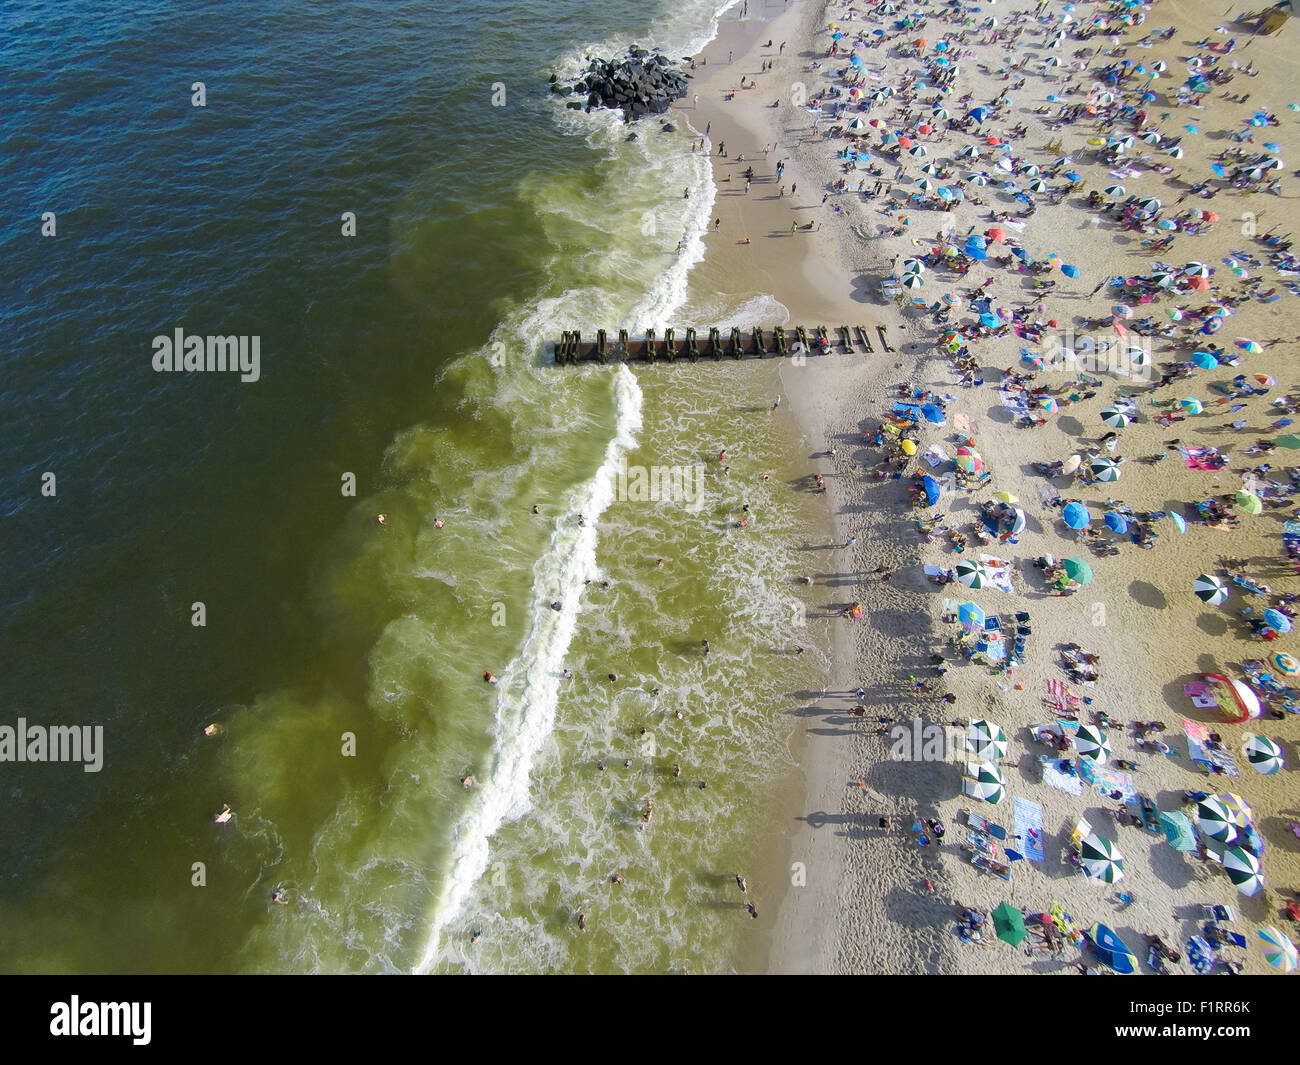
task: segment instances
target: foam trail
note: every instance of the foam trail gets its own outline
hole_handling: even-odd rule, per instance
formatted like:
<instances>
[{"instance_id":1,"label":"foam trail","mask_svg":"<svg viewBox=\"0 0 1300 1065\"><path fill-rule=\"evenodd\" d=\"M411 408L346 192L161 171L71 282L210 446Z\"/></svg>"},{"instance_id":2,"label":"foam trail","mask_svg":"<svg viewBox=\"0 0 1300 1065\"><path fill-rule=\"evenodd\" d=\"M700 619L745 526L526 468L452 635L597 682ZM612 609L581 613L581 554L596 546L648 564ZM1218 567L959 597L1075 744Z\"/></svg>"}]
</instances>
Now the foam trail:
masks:
<instances>
[{"instance_id":1,"label":"foam trail","mask_svg":"<svg viewBox=\"0 0 1300 1065\"><path fill-rule=\"evenodd\" d=\"M442 931L459 916L472 889L487 869L490 839L504 822L520 817L529 809L530 776L535 758L553 730L558 702L560 673L575 632L584 577L596 579L597 522L614 498L615 474L642 427L642 393L634 375L624 366L619 366L614 381L617 414L615 432L606 449L603 463L592 478L573 492L567 516L558 525L549 550L534 566L532 626L519 653L500 678L491 775L475 793L476 802L455 830L450 874L434 911L427 942L415 972L428 973L438 959ZM561 589L561 611L549 608L557 589ZM588 520L585 526L575 525L578 513Z\"/></svg>"}]
</instances>

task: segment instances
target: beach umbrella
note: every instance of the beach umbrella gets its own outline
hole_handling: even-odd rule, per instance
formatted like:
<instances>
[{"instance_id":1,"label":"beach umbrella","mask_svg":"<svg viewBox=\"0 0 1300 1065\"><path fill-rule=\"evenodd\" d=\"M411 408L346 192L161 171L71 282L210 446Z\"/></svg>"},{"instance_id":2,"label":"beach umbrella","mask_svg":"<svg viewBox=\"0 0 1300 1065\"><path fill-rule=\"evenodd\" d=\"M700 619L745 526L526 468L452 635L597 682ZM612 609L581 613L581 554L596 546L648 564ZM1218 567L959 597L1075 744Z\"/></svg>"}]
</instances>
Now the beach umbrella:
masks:
<instances>
[{"instance_id":1,"label":"beach umbrella","mask_svg":"<svg viewBox=\"0 0 1300 1065\"><path fill-rule=\"evenodd\" d=\"M1177 279L1174 274L1168 272L1160 271L1150 275L1148 280L1159 287L1166 288L1174 288Z\"/></svg>"},{"instance_id":2,"label":"beach umbrella","mask_svg":"<svg viewBox=\"0 0 1300 1065\"><path fill-rule=\"evenodd\" d=\"M995 932L998 938L1014 947L1018 946L1028 935L1021 911L1004 901L991 914Z\"/></svg>"},{"instance_id":3,"label":"beach umbrella","mask_svg":"<svg viewBox=\"0 0 1300 1065\"><path fill-rule=\"evenodd\" d=\"M1207 335L1212 335L1218 332L1221 328L1223 323L1223 319L1216 316L1211 316L1204 324L1201 329L1201 332ZM1209 283L1207 278L1192 278L1191 288L1198 290L1203 290L1208 288Z\"/></svg>"},{"instance_id":4,"label":"beach umbrella","mask_svg":"<svg viewBox=\"0 0 1300 1065\"><path fill-rule=\"evenodd\" d=\"M982 123L986 118L989 112L987 108L982 106L977 106L968 112L969 116L975 119L977 123Z\"/></svg>"},{"instance_id":5,"label":"beach umbrella","mask_svg":"<svg viewBox=\"0 0 1300 1065\"><path fill-rule=\"evenodd\" d=\"M1257 935L1261 942L1261 949L1268 964L1272 967L1286 973L1294 971L1299 963L1296 947L1286 934L1272 925L1258 930Z\"/></svg>"},{"instance_id":6,"label":"beach umbrella","mask_svg":"<svg viewBox=\"0 0 1300 1065\"><path fill-rule=\"evenodd\" d=\"M1212 795L1198 801L1195 812L1197 826L1202 833L1223 842L1230 842L1236 838L1237 832L1233 813L1225 806L1220 798Z\"/></svg>"},{"instance_id":7,"label":"beach umbrella","mask_svg":"<svg viewBox=\"0 0 1300 1065\"><path fill-rule=\"evenodd\" d=\"M1189 819L1179 811L1158 812L1159 819L1164 830L1167 843L1176 850L1183 852L1195 851L1197 847L1197 841L1194 827Z\"/></svg>"},{"instance_id":8,"label":"beach umbrella","mask_svg":"<svg viewBox=\"0 0 1300 1065\"><path fill-rule=\"evenodd\" d=\"M932 109L932 116L936 119L941 121L949 119L951 115L949 111L941 106L937 106Z\"/></svg>"},{"instance_id":9,"label":"beach umbrella","mask_svg":"<svg viewBox=\"0 0 1300 1065\"><path fill-rule=\"evenodd\" d=\"M1131 423L1132 418L1128 413L1120 409L1113 407L1103 408L1100 415L1102 420L1106 425L1117 428L1124 427Z\"/></svg>"},{"instance_id":10,"label":"beach umbrella","mask_svg":"<svg viewBox=\"0 0 1300 1065\"><path fill-rule=\"evenodd\" d=\"M1290 633L1292 627L1292 622L1290 618L1278 610L1270 608L1264 611L1263 620L1269 627L1282 634Z\"/></svg>"},{"instance_id":11,"label":"beach umbrella","mask_svg":"<svg viewBox=\"0 0 1300 1065\"><path fill-rule=\"evenodd\" d=\"M1229 879L1241 894L1251 897L1257 895L1264 885L1264 879L1260 867L1259 858L1240 847L1231 847L1223 853L1223 867Z\"/></svg>"},{"instance_id":12,"label":"beach umbrella","mask_svg":"<svg viewBox=\"0 0 1300 1065\"><path fill-rule=\"evenodd\" d=\"M917 446L915 442L909 439L903 439L900 444L900 448L905 455L914 456L917 450Z\"/></svg>"},{"instance_id":13,"label":"beach umbrella","mask_svg":"<svg viewBox=\"0 0 1300 1065\"><path fill-rule=\"evenodd\" d=\"M971 600L958 605L958 620L964 625L982 625L985 619L985 615L982 609Z\"/></svg>"},{"instance_id":14,"label":"beach umbrella","mask_svg":"<svg viewBox=\"0 0 1300 1065\"><path fill-rule=\"evenodd\" d=\"M1217 576L1206 574L1202 574L1195 578L1192 585L1194 594L1205 603L1212 606L1217 606L1227 601L1230 596L1230 590L1226 583Z\"/></svg>"},{"instance_id":15,"label":"beach umbrella","mask_svg":"<svg viewBox=\"0 0 1300 1065\"><path fill-rule=\"evenodd\" d=\"M1186 264L1183 268L1183 273L1188 276L1193 276L1208 277L1210 274L1210 268L1204 263L1198 261L1194 261Z\"/></svg>"},{"instance_id":16,"label":"beach umbrella","mask_svg":"<svg viewBox=\"0 0 1300 1065\"><path fill-rule=\"evenodd\" d=\"M986 233L986 240L994 242L1000 242L1006 239L1005 231L998 227L991 227Z\"/></svg>"},{"instance_id":17,"label":"beach umbrella","mask_svg":"<svg viewBox=\"0 0 1300 1065\"><path fill-rule=\"evenodd\" d=\"M1112 929L1098 922L1090 929L1088 934L1097 957L1105 966L1122 975L1127 975L1136 972L1138 967L1137 958Z\"/></svg>"},{"instance_id":18,"label":"beach umbrella","mask_svg":"<svg viewBox=\"0 0 1300 1065\"><path fill-rule=\"evenodd\" d=\"M1203 406L1197 397L1185 397L1179 401L1179 406L1190 415L1196 415L1202 412Z\"/></svg>"},{"instance_id":19,"label":"beach umbrella","mask_svg":"<svg viewBox=\"0 0 1300 1065\"><path fill-rule=\"evenodd\" d=\"M1079 503L1069 503L1062 509L1062 518L1067 527L1077 531L1086 527L1091 522L1091 516L1086 507Z\"/></svg>"},{"instance_id":20,"label":"beach umbrella","mask_svg":"<svg viewBox=\"0 0 1300 1065\"><path fill-rule=\"evenodd\" d=\"M1277 386L1277 379L1271 375L1258 373L1253 375L1256 382L1266 388Z\"/></svg>"},{"instance_id":21,"label":"beach umbrella","mask_svg":"<svg viewBox=\"0 0 1300 1065\"><path fill-rule=\"evenodd\" d=\"M1041 175L1041 168L1034 164L1030 164L1022 168L1021 173L1028 177L1035 177Z\"/></svg>"},{"instance_id":22,"label":"beach umbrella","mask_svg":"<svg viewBox=\"0 0 1300 1065\"><path fill-rule=\"evenodd\" d=\"M936 187L932 182L927 179L923 179L916 184L920 192L927 193L931 191Z\"/></svg>"},{"instance_id":23,"label":"beach umbrella","mask_svg":"<svg viewBox=\"0 0 1300 1065\"><path fill-rule=\"evenodd\" d=\"M950 201L956 198L958 194L956 190L946 187L939 187L936 191L936 195L944 201Z\"/></svg>"},{"instance_id":24,"label":"beach umbrella","mask_svg":"<svg viewBox=\"0 0 1300 1065\"><path fill-rule=\"evenodd\" d=\"M1115 883L1123 878L1123 858L1114 843L1093 833L1083 840L1080 846L1080 857L1083 870L1088 877L1108 883Z\"/></svg>"},{"instance_id":25,"label":"beach umbrella","mask_svg":"<svg viewBox=\"0 0 1300 1065\"><path fill-rule=\"evenodd\" d=\"M1293 676L1300 673L1300 662L1290 654L1282 653L1276 653L1269 658L1271 666L1286 676Z\"/></svg>"},{"instance_id":26,"label":"beach umbrella","mask_svg":"<svg viewBox=\"0 0 1300 1065\"><path fill-rule=\"evenodd\" d=\"M1077 278L1080 272L1078 267L1072 265L1066 264L1061 267L1062 274L1070 278Z\"/></svg>"},{"instance_id":27,"label":"beach umbrella","mask_svg":"<svg viewBox=\"0 0 1300 1065\"><path fill-rule=\"evenodd\" d=\"M983 468L983 459L977 454L971 453L956 456L955 462L959 469L967 473L975 473Z\"/></svg>"},{"instance_id":28,"label":"beach umbrella","mask_svg":"<svg viewBox=\"0 0 1300 1065\"><path fill-rule=\"evenodd\" d=\"M1120 184L1111 184L1113 185L1106 186L1103 191L1108 195L1113 196L1122 196L1126 194L1126 187Z\"/></svg>"},{"instance_id":29,"label":"beach umbrella","mask_svg":"<svg viewBox=\"0 0 1300 1065\"><path fill-rule=\"evenodd\" d=\"M1170 219L1160 219L1156 224L1159 229L1166 231L1172 231L1178 228L1177 222Z\"/></svg>"},{"instance_id":30,"label":"beach umbrella","mask_svg":"<svg viewBox=\"0 0 1300 1065\"><path fill-rule=\"evenodd\" d=\"M1277 743L1265 737L1246 733L1242 747L1243 753L1252 766L1263 775L1274 775L1284 767L1284 751Z\"/></svg>"},{"instance_id":31,"label":"beach umbrella","mask_svg":"<svg viewBox=\"0 0 1300 1065\"><path fill-rule=\"evenodd\" d=\"M938 167L934 163L930 162L925 164L920 167L921 172L932 176L936 175L940 172Z\"/></svg>"},{"instance_id":32,"label":"beach umbrella","mask_svg":"<svg viewBox=\"0 0 1300 1065\"><path fill-rule=\"evenodd\" d=\"M943 424L945 418L944 411L937 405L930 403L926 403L921 406L920 411L923 418L928 422L935 424Z\"/></svg>"},{"instance_id":33,"label":"beach umbrella","mask_svg":"<svg viewBox=\"0 0 1300 1065\"><path fill-rule=\"evenodd\" d=\"M1261 345L1251 339L1243 338L1237 338L1234 342L1237 347L1249 353L1256 354L1260 353L1263 349Z\"/></svg>"},{"instance_id":34,"label":"beach umbrella","mask_svg":"<svg viewBox=\"0 0 1300 1065\"><path fill-rule=\"evenodd\" d=\"M972 145L967 145L959 149L956 154L958 158L978 158L980 154L979 149Z\"/></svg>"},{"instance_id":35,"label":"beach umbrella","mask_svg":"<svg viewBox=\"0 0 1300 1065\"><path fill-rule=\"evenodd\" d=\"M1089 470L1097 480L1108 482L1117 481L1121 476L1121 467L1111 459L1103 457L1098 457L1091 460L1089 464Z\"/></svg>"},{"instance_id":36,"label":"beach umbrella","mask_svg":"<svg viewBox=\"0 0 1300 1065\"><path fill-rule=\"evenodd\" d=\"M1123 304L1117 304L1112 307L1112 314L1116 317L1125 319L1133 317L1134 311L1131 306Z\"/></svg>"},{"instance_id":37,"label":"beach umbrella","mask_svg":"<svg viewBox=\"0 0 1300 1065\"><path fill-rule=\"evenodd\" d=\"M861 118L853 118L848 124L848 128L852 130L864 130L869 128L867 122Z\"/></svg>"},{"instance_id":38,"label":"beach umbrella","mask_svg":"<svg viewBox=\"0 0 1300 1065\"><path fill-rule=\"evenodd\" d=\"M957 581L968 588L977 589L983 587L989 583L989 575L985 567L975 560L965 559L957 563L954 569Z\"/></svg>"},{"instance_id":39,"label":"beach umbrella","mask_svg":"<svg viewBox=\"0 0 1300 1065\"><path fill-rule=\"evenodd\" d=\"M1182 515L1176 512L1170 511L1169 516L1171 520L1180 534L1185 534L1186 530L1186 520Z\"/></svg>"},{"instance_id":40,"label":"beach umbrella","mask_svg":"<svg viewBox=\"0 0 1300 1065\"><path fill-rule=\"evenodd\" d=\"M1012 504L1018 502L1018 498L1011 493L1005 490L1001 490L993 494L993 499L1001 503Z\"/></svg>"},{"instance_id":41,"label":"beach umbrella","mask_svg":"<svg viewBox=\"0 0 1300 1065\"><path fill-rule=\"evenodd\" d=\"M1117 534L1122 535L1128 532L1129 524L1128 519L1123 515L1116 512L1108 512L1104 517L1104 522L1108 528Z\"/></svg>"},{"instance_id":42,"label":"beach umbrella","mask_svg":"<svg viewBox=\"0 0 1300 1065\"><path fill-rule=\"evenodd\" d=\"M981 314L979 320L981 324L990 329L998 328L1002 324L999 318L994 313L986 312Z\"/></svg>"},{"instance_id":43,"label":"beach umbrella","mask_svg":"<svg viewBox=\"0 0 1300 1065\"><path fill-rule=\"evenodd\" d=\"M1151 130L1142 134L1140 139L1149 144L1158 144L1163 139L1159 132Z\"/></svg>"},{"instance_id":44,"label":"beach umbrella","mask_svg":"<svg viewBox=\"0 0 1300 1065\"><path fill-rule=\"evenodd\" d=\"M1173 158L1178 159L1183 158L1185 154L1184 149L1180 146L1176 146L1167 150L1167 154Z\"/></svg>"},{"instance_id":45,"label":"beach umbrella","mask_svg":"<svg viewBox=\"0 0 1300 1065\"><path fill-rule=\"evenodd\" d=\"M982 719L969 721L967 740L967 747L980 762L996 762L1007 755L1009 742L1003 730L994 723Z\"/></svg>"},{"instance_id":46,"label":"beach umbrella","mask_svg":"<svg viewBox=\"0 0 1300 1065\"><path fill-rule=\"evenodd\" d=\"M1089 757L1099 764L1105 764L1112 752L1106 733L1090 726L1084 725L1079 728L1075 737L1075 749L1080 755Z\"/></svg>"},{"instance_id":47,"label":"beach umbrella","mask_svg":"<svg viewBox=\"0 0 1300 1065\"><path fill-rule=\"evenodd\" d=\"M1253 816L1252 809L1242 796L1236 793L1223 793L1218 796L1220 801L1233 817L1235 825L1241 828L1248 827Z\"/></svg>"},{"instance_id":48,"label":"beach umbrella","mask_svg":"<svg viewBox=\"0 0 1300 1065\"><path fill-rule=\"evenodd\" d=\"M908 150L911 156L920 158L928 155L927 149L921 145L915 145Z\"/></svg>"},{"instance_id":49,"label":"beach umbrella","mask_svg":"<svg viewBox=\"0 0 1300 1065\"><path fill-rule=\"evenodd\" d=\"M985 762L967 764L968 779L962 782L963 792L973 798L995 804L1000 803L1005 796L1005 780L1000 769L996 764Z\"/></svg>"},{"instance_id":50,"label":"beach umbrella","mask_svg":"<svg viewBox=\"0 0 1300 1065\"><path fill-rule=\"evenodd\" d=\"M938 483L931 477L927 475L923 477L923 488L928 505L932 505L937 502L940 496L940 489Z\"/></svg>"},{"instance_id":51,"label":"beach umbrella","mask_svg":"<svg viewBox=\"0 0 1300 1065\"><path fill-rule=\"evenodd\" d=\"M1037 404L1039 408L1049 413L1057 413L1059 406L1056 399L1050 396L1042 396L1037 398Z\"/></svg>"},{"instance_id":52,"label":"beach umbrella","mask_svg":"<svg viewBox=\"0 0 1300 1065\"><path fill-rule=\"evenodd\" d=\"M1275 439L1274 443L1276 446L1288 449L1300 449L1300 434L1286 434Z\"/></svg>"},{"instance_id":53,"label":"beach umbrella","mask_svg":"<svg viewBox=\"0 0 1300 1065\"><path fill-rule=\"evenodd\" d=\"M1252 515L1257 515L1262 512L1263 506L1261 499L1253 493L1243 490L1239 490L1235 495L1235 501L1243 510Z\"/></svg>"},{"instance_id":54,"label":"beach umbrella","mask_svg":"<svg viewBox=\"0 0 1300 1065\"><path fill-rule=\"evenodd\" d=\"M1042 65L1046 67L1054 67L1060 65L1061 61L1057 56L1051 56L1043 61Z\"/></svg>"},{"instance_id":55,"label":"beach umbrella","mask_svg":"<svg viewBox=\"0 0 1300 1065\"><path fill-rule=\"evenodd\" d=\"M926 268L922 260L915 258L908 258L903 261L903 268L905 272L920 274L924 273Z\"/></svg>"},{"instance_id":56,"label":"beach umbrella","mask_svg":"<svg viewBox=\"0 0 1300 1065\"><path fill-rule=\"evenodd\" d=\"M904 274L901 280L901 284L906 288L913 289L923 287L925 281L919 273L909 273Z\"/></svg>"},{"instance_id":57,"label":"beach umbrella","mask_svg":"<svg viewBox=\"0 0 1300 1065\"><path fill-rule=\"evenodd\" d=\"M1028 187L1032 192L1041 193L1047 191L1049 187L1047 183L1039 177L1029 180Z\"/></svg>"},{"instance_id":58,"label":"beach umbrella","mask_svg":"<svg viewBox=\"0 0 1300 1065\"><path fill-rule=\"evenodd\" d=\"M1089 564L1085 560L1078 558L1068 558L1062 561L1062 565L1067 575L1073 580L1082 585L1092 582L1093 574Z\"/></svg>"},{"instance_id":59,"label":"beach umbrella","mask_svg":"<svg viewBox=\"0 0 1300 1065\"><path fill-rule=\"evenodd\" d=\"M1145 211L1150 212L1158 211L1162 205L1159 199L1153 197L1143 199L1138 201L1138 206Z\"/></svg>"},{"instance_id":60,"label":"beach umbrella","mask_svg":"<svg viewBox=\"0 0 1300 1065\"><path fill-rule=\"evenodd\" d=\"M1193 353L1192 360L1195 365L1204 369L1213 369L1219 365L1218 358L1211 353L1204 351L1198 351Z\"/></svg>"}]
</instances>

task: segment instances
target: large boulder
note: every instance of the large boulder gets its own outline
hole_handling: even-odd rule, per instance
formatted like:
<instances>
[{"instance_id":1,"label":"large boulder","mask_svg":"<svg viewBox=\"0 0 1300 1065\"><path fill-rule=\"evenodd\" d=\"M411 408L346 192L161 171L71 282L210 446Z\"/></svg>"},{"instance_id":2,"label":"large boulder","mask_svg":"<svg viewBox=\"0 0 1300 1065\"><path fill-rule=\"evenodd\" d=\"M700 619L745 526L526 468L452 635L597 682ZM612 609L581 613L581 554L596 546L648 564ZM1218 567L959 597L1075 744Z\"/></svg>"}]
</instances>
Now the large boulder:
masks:
<instances>
[{"instance_id":1,"label":"large boulder","mask_svg":"<svg viewBox=\"0 0 1300 1065\"><path fill-rule=\"evenodd\" d=\"M593 107L622 108L629 123L648 114L664 114L673 102L686 96L687 77L672 65L672 61L665 55L650 52L633 44L624 56L613 59L591 58L585 71L572 86L556 84L557 78L552 76L552 92L586 96L585 110L590 111ZM584 108L583 104L571 102L566 105L575 109Z\"/></svg>"}]
</instances>

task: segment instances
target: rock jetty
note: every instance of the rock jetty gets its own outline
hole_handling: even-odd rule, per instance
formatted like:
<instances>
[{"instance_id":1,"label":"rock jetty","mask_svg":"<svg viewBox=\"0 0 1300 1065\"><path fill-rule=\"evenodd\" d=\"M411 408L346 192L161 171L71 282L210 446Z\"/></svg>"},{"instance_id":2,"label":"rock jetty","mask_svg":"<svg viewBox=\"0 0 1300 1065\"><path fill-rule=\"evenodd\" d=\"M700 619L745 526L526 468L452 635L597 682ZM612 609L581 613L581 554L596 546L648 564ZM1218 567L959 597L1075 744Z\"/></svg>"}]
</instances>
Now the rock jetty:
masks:
<instances>
[{"instance_id":1,"label":"rock jetty","mask_svg":"<svg viewBox=\"0 0 1300 1065\"><path fill-rule=\"evenodd\" d=\"M551 79L551 92L586 97L586 101L570 100L565 105L571 109L590 111L594 108L621 108L628 123L642 117L666 112L672 103L686 95L689 76L674 67L666 56L632 45L624 57L612 60L592 59L583 75L571 86L562 85L555 74Z\"/></svg>"}]
</instances>

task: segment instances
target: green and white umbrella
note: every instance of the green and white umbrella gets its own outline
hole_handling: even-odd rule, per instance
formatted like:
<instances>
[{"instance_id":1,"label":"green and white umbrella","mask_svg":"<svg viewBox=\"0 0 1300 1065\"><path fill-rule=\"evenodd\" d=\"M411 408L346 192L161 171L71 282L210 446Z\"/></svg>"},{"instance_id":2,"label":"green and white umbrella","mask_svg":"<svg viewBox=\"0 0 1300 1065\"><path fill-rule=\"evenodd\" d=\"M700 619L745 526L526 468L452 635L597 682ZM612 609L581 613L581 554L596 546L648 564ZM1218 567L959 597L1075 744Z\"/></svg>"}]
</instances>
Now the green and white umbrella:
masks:
<instances>
[{"instance_id":1,"label":"green and white umbrella","mask_svg":"<svg viewBox=\"0 0 1300 1065\"><path fill-rule=\"evenodd\" d=\"M1041 173L1041 168L1033 164L1031 164L1022 168L1021 173L1027 177L1038 177Z\"/></svg>"},{"instance_id":2,"label":"green and white umbrella","mask_svg":"<svg viewBox=\"0 0 1300 1065\"><path fill-rule=\"evenodd\" d=\"M1111 184L1113 185L1106 186L1103 191L1108 195L1113 196L1122 196L1126 194L1126 188L1121 184Z\"/></svg>"},{"instance_id":3,"label":"green and white umbrella","mask_svg":"<svg viewBox=\"0 0 1300 1065\"><path fill-rule=\"evenodd\" d=\"M957 157L962 158L975 158L979 157L979 150L972 145L968 145L957 151Z\"/></svg>"},{"instance_id":4,"label":"green and white umbrella","mask_svg":"<svg viewBox=\"0 0 1300 1065\"><path fill-rule=\"evenodd\" d=\"M909 289L923 287L924 281L920 274L910 272L905 274L901 280L901 284Z\"/></svg>"},{"instance_id":5,"label":"green and white umbrella","mask_svg":"<svg viewBox=\"0 0 1300 1065\"><path fill-rule=\"evenodd\" d=\"M1256 896L1265 885L1258 858L1249 852L1239 847L1233 847L1226 850L1223 855L1223 866L1228 876L1239 892L1250 897Z\"/></svg>"},{"instance_id":6,"label":"green and white umbrella","mask_svg":"<svg viewBox=\"0 0 1300 1065\"><path fill-rule=\"evenodd\" d=\"M927 179L923 179L917 183L918 189L922 192L928 192L932 190L936 187L932 182Z\"/></svg>"},{"instance_id":7,"label":"green and white umbrella","mask_svg":"<svg viewBox=\"0 0 1300 1065\"><path fill-rule=\"evenodd\" d=\"M1186 264L1183 269L1183 273L1187 276L1192 277L1210 277L1210 269L1205 263L1198 261L1193 261Z\"/></svg>"},{"instance_id":8,"label":"green and white umbrella","mask_svg":"<svg viewBox=\"0 0 1300 1065\"><path fill-rule=\"evenodd\" d=\"M864 120L860 118L853 118L848 124L848 128L855 131L864 130L868 128L868 123Z\"/></svg>"},{"instance_id":9,"label":"green and white umbrella","mask_svg":"<svg viewBox=\"0 0 1300 1065\"><path fill-rule=\"evenodd\" d=\"M1028 183L1028 188L1033 192L1040 193L1048 191L1049 186L1046 181L1040 178L1033 178Z\"/></svg>"},{"instance_id":10,"label":"green and white umbrella","mask_svg":"<svg viewBox=\"0 0 1300 1065\"><path fill-rule=\"evenodd\" d=\"M920 171L925 174L932 176L938 175L940 172L940 168L932 162L928 162L920 167Z\"/></svg>"},{"instance_id":11,"label":"green and white umbrella","mask_svg":"<svg viewBox=\"0 0 1300 1065\"><path fill-rule=\"evenodd\" d=\"M1273 926L1267 926L1256 933L1261 941L1261 948L1268 965L1285 973L1295 970L1300 963L1295 945L1285 933Z\"/></svg>"},{"instance_id":12,"label":"green and white umbrella","mask_svg":"<svg viewBox=\"0 0 1300 1065\"><path fill-rule=\"evenodd\" d=\"M1089 461L1089 470L1098 481L1111 482L1116 481L1120 478L1121 472L1119 465L1109 458L1097 457Z\"/></svg>"},{"instance_id":13,"label":"green and white umbrella","mask_svg":"<svg viewBox=\"0 0 1300 1065\"><path fill-rule=\"evenodd\" d=\"M988 180L983 174L976 173L971 175L970 175L968 179L971 184L978 187L987 186Z\"/></svg>"},{"instance_id":14,"label":"green and white umbrella","mask_svg":"<svg viewBox=\"0 0 1300 1065\"><path fill-rule=\"evenodd\" d=\"M903 268L905 272L912 273L921 274L925 272L925 265L923 261L917 258L908 258L903 261Z\"/></svg>"},{"instance_id":15,"label":"green and white umbrella","mask_svg":"<svg viewBox=\"0 0 1300 1065\"><path fill-rule=\"evenodd\" d=\"M1208 605L1217 606L1227 601L1231 593L1226 583L1217 576L1206 574L1201 574L1193 580L1193 591L1196 596Z\"/></svg>"},{"instance_id":16,"label":"green and white umbrella","mask_svg":"<svg viewBox=\"0 0 1300 1065\"><path fill-rule=\"evenodd\" d=\"M1085 725L1079 728L1075 736L1075 748L1080 755L1090 757L1099 764L1105 764L1112 752L1107 735L1099 729Z\"/></svg>"},{"instance_id":17,"label":"green and white umbrella","mask_svg":"<svg viewBox=\"0 0 1300 1065\"><path fill-rule=\"evenodd\" d=\"M968 779L964 780L962 786L963 792L970 797L994 804L1000 803L1005 797L1005 782L1000 769L996 764L981 762L979 763L967 763Z\"/></svg>"},{"instance_id":18,"label":"green and white umbrella","mask_svg":"<svg viewBox=\"0 0 1300 1065\"><path fill-rule=\"evenodd\" d=\"M928 155L928 151L923 145L915 145L908 150L910 155L918 158L922 158Z\"/></svg>"},{"instance_id":19,"label":"green and white umbrella","mask_svg":"<svg viewBox=\"0 0 1300 1065\"><path fill-rule=\"evenodd\" d=\"M954 571L957 581L968 588L979 589L990 583L989 573L983 565L972 559L964 559L956 564Z\"/></svg>"},{"instance_id":20,"label":"green and white umbrella","mask_svg":"<svg viewBox=\"0 0 1300 1065\"><path fill-rule=\"evenodd\" d=\"M1280 745L1265 737L1247 733L1244 739L1242 749L1247 759L1254 768L1263 775L1274 775L1284 767L1284 752Z\"/></svg>"},{"instance_id":21,"label":"green and white umbrella","mask_svg":"<svg viewBox=\"0 0 1300 1065\"><path fill-rule=\"evenodd\" d=\"M982 719L970 721L967 736L967 747L976 758L983 762L994 762L1006 756L1009 744L1006 735L998 725Z\"/></svg>"},{"instance_id":22,"label":"green and white umbrella","mask_svg":"<svg viewBox=\"0 0 1300 1065\"><path fill-rule=\"evenodd\" d=\"M1234 814L1222 801L1218 796L1208 796L1197 803L1195 813L1197 826L1204 835L1225 842L1231 842L1237 838L1237 830Z\"/></svg>"},{"instance_id":23,"label":"green and white umbrella","mask_svg":"<svg viewBox=\"0 0 1300 1065\"><path fill-rule=\"evenodd\" d=\"M952 117L949 111L941 106L937 106L932 109L932 116L937 120L943 121Z\"/></svg>"},{"instance_id":24,"label":"green and white umbrella","mask_svg":"<svg viewBox=\"0 0 1300 1065\"><path fill-rule=\"evenodd\" d=\"M1116 428L1121 428L1127 426L1132 420L1131 415L1121 409L1113 407L1108 407L1101 410L1101 419L1107 425Z\"/></svg>"},{"instance_id":25,"label":"green and white umbrella","mask_svg":"<svg viewBox=\"0 0 1300 1065\"><path fill-rule=\"evenodd\" d=\"M1091 878L1100 880L1107 883L1115 883L1123 878L1123 858L1114 843L1093 833L1083 840L1080 846L1080 858L1085 874Z\"/></svg>"}]
</instances>

